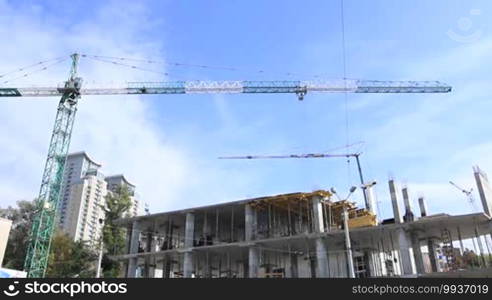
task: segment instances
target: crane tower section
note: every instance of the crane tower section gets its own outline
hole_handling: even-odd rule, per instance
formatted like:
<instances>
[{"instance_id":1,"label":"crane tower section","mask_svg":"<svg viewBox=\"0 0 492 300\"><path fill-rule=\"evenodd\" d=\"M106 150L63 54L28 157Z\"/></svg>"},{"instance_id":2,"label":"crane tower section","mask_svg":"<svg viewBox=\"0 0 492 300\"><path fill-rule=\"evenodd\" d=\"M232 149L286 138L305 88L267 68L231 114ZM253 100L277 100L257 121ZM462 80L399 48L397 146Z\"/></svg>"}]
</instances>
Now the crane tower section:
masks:
<instances>
[{"instance_id":1,"label":"crane tower section","mask_svg":"<svg viewBox=\"0 0 492 300\"><path fill-rule=\"evenodd\" d=\"M36 200L36 211L30 232L27 253L24 268L28 273L28 277L44 277L49 255L51 241L61 187L65 162L69 147L75 116L77 109L77 103L80 96L81 78L77 77L78 54L72 55L72 66L69 80L65 82L64 92L58 106L55 122L49 147L48 154L44 169L38 198Z\"/></svg>"}]
</instances>

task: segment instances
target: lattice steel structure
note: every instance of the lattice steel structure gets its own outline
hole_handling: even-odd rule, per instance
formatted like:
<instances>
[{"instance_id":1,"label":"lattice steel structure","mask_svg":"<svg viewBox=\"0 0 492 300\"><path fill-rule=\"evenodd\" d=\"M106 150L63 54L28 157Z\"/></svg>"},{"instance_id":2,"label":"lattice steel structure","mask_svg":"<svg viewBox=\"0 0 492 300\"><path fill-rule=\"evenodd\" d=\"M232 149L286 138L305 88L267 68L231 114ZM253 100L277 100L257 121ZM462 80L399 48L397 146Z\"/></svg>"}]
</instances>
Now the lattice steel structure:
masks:
<instances>
[{"instance_id":1,"label":"lattice steel structure","mask_svg":"<svg viewBox=\"0 0 492 300\"><path fill-rule=\"evenodd\" d=\"M333 80L331 81L186 81L164 82L132 82L120 87L85 88L80 90L80 95L107 95L130 94L229 94L246 93L250 94L265 93L295 93L301 101L308 92L333 93L444 93L450 92L452 87L437 81L381 81L359 80ZM0 96L8 97L25 96L34 97L55 96L62 95L67 91L66 87L7 88L0 88Z\"/></svg>"},{"instance_id":2,"label":"lattice steel structure","mask_svg":"<svg viewBox=\"0 0 492 300\"><path fill-rule=\"evenodd\" d=\"M69 80L65 84L64 92L59 103L46 162L43 174L39 195L36 201L36 211L30 233L29 242L24 268L28 273L28 277L44 277L49 255L51 241L60 193L66 159L70 143L72 130L77 109L77 103L80 96L79 92L81 84L81 79L77 77L78 54L72 55L72 67Z\"/></svg>"}]
</instances>

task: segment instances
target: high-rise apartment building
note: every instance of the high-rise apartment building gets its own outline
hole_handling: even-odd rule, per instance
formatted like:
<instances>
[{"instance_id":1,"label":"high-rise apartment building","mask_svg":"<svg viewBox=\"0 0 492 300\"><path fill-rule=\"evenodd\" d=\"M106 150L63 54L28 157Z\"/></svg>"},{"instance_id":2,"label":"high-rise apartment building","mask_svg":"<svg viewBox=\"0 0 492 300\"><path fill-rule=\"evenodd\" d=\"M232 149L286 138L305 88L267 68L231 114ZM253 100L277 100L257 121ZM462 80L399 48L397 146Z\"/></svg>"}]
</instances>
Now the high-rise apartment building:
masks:
<instances>
[{"instance_id":1,"label":"high-rise apartment building","mask_svg":"<svg viewBox=\"0 0 492 300\"><path fill-rule=\"evenodd\" d=\"M119 186L123 186L127 187L130 194L132 205L129 210L125 217L133 217L138 215L139 203L138 196L135 192L135 185L131 183L125 178L123 174L117 174L119 175L114 175L106 177L105 179L108 185L107 187L109 192L116 192Z\"/></svg>"},{"instance_id":2,"label":"high-rise apartment building","mask_svg":"<svg viewBox=\"0 0 492 300\"><path fill-rule=\"evenodd\" d=\"M137 215L138 209L138 202L135 198L135 186L127 181L123 175L119 175L107 177L101 172L101 164L97 163L93 160L84 152L77 152L68 155L64 173L59 210L58 224L60 229L76 240L82 240L87 241L92 244L98 243L102 230L102 221L105 215L105 197L108 192L115 191L118 185L126 185L130 190L133 204L129 216L133 216Z\"/></svg>"},{"instance_id":3,"label":"high-rise apartment building","mask_svg":"<svg viewBox=\"0 0 492 300\"><path fill-rule=\"evenodd\" d=\"M92 160L85 152L76 152L68 155L65 169L59 209L59 216L58 223L60 228L75 240L84 240L93 243L97 242L100 236L102 227L100 220L104 220L104 198L107 192L106 188L107 184L100 170L101 165Z\"/></svg>"}]
</instances>

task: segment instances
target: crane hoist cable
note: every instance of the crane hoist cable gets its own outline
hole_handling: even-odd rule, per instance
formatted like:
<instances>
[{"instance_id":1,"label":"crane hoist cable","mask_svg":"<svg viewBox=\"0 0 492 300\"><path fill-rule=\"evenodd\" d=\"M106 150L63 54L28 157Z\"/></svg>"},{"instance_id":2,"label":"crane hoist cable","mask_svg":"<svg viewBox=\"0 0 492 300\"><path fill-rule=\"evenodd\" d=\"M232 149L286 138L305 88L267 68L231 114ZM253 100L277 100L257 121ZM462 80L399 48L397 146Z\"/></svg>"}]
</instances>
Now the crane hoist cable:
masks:
<instances>
[{"instance_id":1,"label":"crane hoist cable","mask_svg":"<svg viewBox=\"0 0 492 300\"><path fill-rule=\"evenodd\" d=\"M202 64L198 64L186 63L167 61L148 59L141 59L124 57L106 56L101 55L81 54L81 57L102 59L106 60L119 62L123 61L127 61L137 63L158 64L176 67L185 67L202 69L217 70L239 72L243 72L253 74L268 74L273 75L296 76L306 78L306 77L319 78L323 78L327 77L327 74L306 74L295 72L288 71L284 71L274 72L259 68L242 68L230 66L218 66Z\"/></svg>"},{"instance_id":2,"label":"crane hoist cable","mask_svg":"<svg viewBox=\"0 0 492 300\"><path fill-rule=\"evenodd\" d=\"M83 55L80 57L85 57L93 60L101 62L115 65L122 66L137 70L143 71L150 72L166 76L169 76L169 73L150 69L144 68L134 65L127 64L115 61L107 60L99 58L89 56L85 56Z\"/></svg>"},{"instance_id":3,"label":"crane hoist cable","mask_svg":"<svg viewBox=\"0 0 492 300\"><path fill-rule=\"evenodd\" d=\"M344 0L340 0L340 9L341 41L342 59L343 77L345 86L347 82L347 65L346 50L345 27L345 17ZM345 114L344 112L345 122L345 139L346 145L350 145L349 124L348 99L348 94L344 91L344 108ZM350 157L347 157L347 182L348 186L351 186L351 174L350 161Z\"/></svg>"},{"instance_id":4,"label":"crane hoist cable","mask_svg":"<svg viewBox=\"0 0 492 300\"><path fill-rule=\"evenodd\" d=\"M10 74L14 74L13 73L25 71L27 69L35 67L52 61L56 61L60 59L66 59L71 58L67 55L63 56L62 56L46 60L40 61L36 63L32 64L13 70L0 74L0 78L2 78Z\"/></svg>"}]
</instances>

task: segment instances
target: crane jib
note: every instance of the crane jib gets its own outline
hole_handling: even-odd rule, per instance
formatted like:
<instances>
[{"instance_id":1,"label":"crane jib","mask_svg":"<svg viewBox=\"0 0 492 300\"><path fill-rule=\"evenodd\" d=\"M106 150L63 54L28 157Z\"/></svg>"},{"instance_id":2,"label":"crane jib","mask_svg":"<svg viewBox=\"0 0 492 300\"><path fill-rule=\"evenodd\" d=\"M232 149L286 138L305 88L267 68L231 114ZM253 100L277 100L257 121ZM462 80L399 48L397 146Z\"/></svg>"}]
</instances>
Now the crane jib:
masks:
<instances>
[{"instance_id":1,"label":"crane jib","mask_svg":"<svg viewBox=\"0 0 492 300\"><path fill-rule=\"evenodd\" d=\"M60 96L67 92L74 92L81 95L98 95L153 94L225 94L248 93L292 93L302 97L307 93L423 93L446 93L451 92L452 88L445 84L434 81L378 81L356 80L334 80L332 81L187 81L165 82L131 82L118 87L93 87L77 89L73 88L45 87L0 88L0 97L41 97Z\"/></svg>"},{"instance_id":2,"label":"crane jib","mask_svg":"<svg viewBox=\"0 0 492 300\"><path fill-rule=\"evenodd\" d=\"M0 97L11 97L22 96L18 89L14 88L0 88Z\"/></svg>"}]
</instances>

